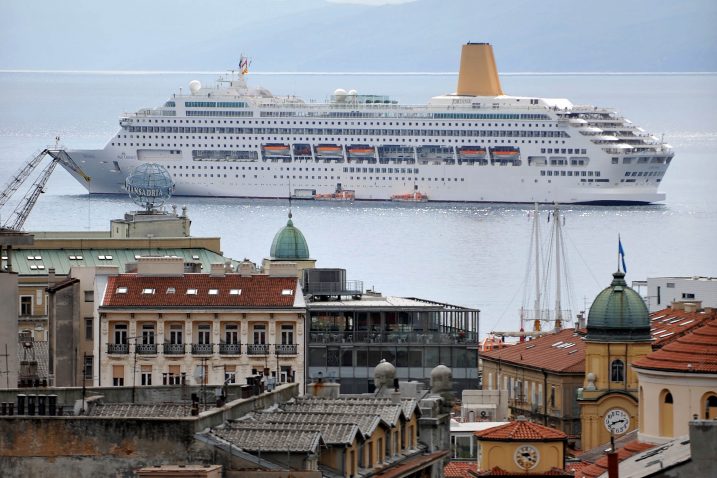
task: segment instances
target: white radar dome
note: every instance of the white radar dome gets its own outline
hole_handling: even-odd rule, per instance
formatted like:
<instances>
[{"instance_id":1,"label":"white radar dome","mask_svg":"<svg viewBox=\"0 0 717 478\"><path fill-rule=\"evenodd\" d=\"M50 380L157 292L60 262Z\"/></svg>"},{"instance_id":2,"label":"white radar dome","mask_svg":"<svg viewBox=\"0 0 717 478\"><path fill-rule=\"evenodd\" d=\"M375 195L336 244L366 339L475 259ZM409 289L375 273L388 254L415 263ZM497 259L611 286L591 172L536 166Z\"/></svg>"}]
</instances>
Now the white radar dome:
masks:
<instances>
[{"instance_id":1,"label":"white radar dome","mask_svg":"<svg viewBox=\"0 0 717 478\"><path fill-rule=\"evenodd\" d=\"M353 89L352 89L348 91L348 95L351 96L357 96L357 90Z\"/></svg>"},{"instance_id":2,"label":"white radar dome","mask_svg":"<svg viewBox=\"0 0 717 478\"><path fill-rule=\"evenodd\" d=\"M192 94L196 94L201 88L202 86L199 80L193 80L189 82L189 88Z\"/></svg>"},{"instance_id":3,"label":"white radar dome","mask_svg":"<svg viewBox=\"0 0 717 478\"><path fill-rule=\"evenodd\" d=\"M347 91L343 88L339 88L334 91L334 96L337 102L338 101L343 101L347 95Z\"/></svg>"}]
</instances>

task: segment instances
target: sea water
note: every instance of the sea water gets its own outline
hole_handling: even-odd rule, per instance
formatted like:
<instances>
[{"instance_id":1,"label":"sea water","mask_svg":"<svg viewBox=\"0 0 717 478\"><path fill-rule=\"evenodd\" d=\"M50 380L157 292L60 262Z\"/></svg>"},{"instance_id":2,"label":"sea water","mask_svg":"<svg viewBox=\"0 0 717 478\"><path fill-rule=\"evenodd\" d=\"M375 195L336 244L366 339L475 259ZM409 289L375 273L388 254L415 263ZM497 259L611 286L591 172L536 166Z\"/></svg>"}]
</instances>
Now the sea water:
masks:
<instances>
[{"instance_id":1,"label":"sea water","mask_svg":"<svg viewBox=\"0 0 717 478\"><path fill-rule=\"evenodd\" d=\"M677 153L659 189L668 195L664 204L628 207L564 206L564 231L569 280L563 282L562 307L576 312L586 309L599 291L608 285L617 266L617 238L620 233L626 254L628 282L658 276L717 276L717 202L714 197L717 186L717 75L524 75L503 76L503 90L512 95L568 98L574 103L613 107L641 127L670 143ZM318 267L345 267L349 279L363 280L364 285L388 295L412 296L481 309L481 333L518 328L519 308L525 303L531 225L528 205L454 204L335 203L299 201L292 203L294 224L303 231ZM65 148L101 148L118 129L118 114L160 105L194 78L211 84L217 75L194 73L144 73L0 72L0 184L4 185L25 160L60 137ZM286 222L288 201L175 197L171 202L188 208L194 236L221 236L223 253L233 258L259 262L268 255L273 236ZM454 74L256 74L247 79L254 86L262 85L278 95L293 94L306 99L325 100L336 88L355 89L361 94L386 94L405 104L424 104L431 96L454 91ZM83 188L59 167L25 223L25 230L108 230L110 220L136 208L126 196L88 196ZM5 219L13 209L6 206L0 213Z\"/></svg>"}]
</instances>

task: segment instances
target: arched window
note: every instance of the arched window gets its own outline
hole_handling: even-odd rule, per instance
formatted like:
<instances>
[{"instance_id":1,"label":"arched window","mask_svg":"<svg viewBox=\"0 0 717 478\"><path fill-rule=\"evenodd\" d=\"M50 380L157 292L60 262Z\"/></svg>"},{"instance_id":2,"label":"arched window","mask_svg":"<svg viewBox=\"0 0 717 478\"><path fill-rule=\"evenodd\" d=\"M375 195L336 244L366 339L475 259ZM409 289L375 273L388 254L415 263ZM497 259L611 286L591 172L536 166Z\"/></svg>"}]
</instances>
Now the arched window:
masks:
<instances>
[{"instance_id":1,"label":"arched window","mask_svg":"<svg viewBox=\"0 0 717 478\"><path fill-rule=\"evenodd\" d=\"M717 418L717 395L713 392L709 392L703 397L702 401L703 419L713 419Z\"/></svg>"},{"instance_id":2,"label":"arched window","mask_svg":"<svg viewBox=\"0 0 717 478\"><path fill-rule=\"evenodd\" d=\"M673 437L673 397L670 391L666 389L663 389L660 394L659 411L659 435L663 437Z\"/></svg>"},{"instance_id":3,"label":"arched window","mask_svg":"<svg viewBox=\"0 0 717 478\"><path fill-rule=\"evenodd\" d=\"M620 359L612 361L611 366L611 382L622 382L625 380L624 375L624 364Z\"/></svg>"}]
</instances>

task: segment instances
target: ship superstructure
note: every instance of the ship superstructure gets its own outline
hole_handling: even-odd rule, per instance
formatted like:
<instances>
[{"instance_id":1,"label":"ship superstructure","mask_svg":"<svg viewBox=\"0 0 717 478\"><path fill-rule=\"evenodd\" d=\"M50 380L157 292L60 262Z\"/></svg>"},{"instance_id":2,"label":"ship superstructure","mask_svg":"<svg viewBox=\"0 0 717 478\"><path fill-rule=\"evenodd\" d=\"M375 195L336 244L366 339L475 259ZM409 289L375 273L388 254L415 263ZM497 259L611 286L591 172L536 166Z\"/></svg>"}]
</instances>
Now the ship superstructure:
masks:
<instances>
[{"instance_id":1,"label":"ship superstructure","mask_svg":"<svg viewBox=\"0 0 717 478\"><path fill-rule=\"evenodd\" d=\"M262 87L250 88L245 81L246 70L224 76L211 88L192 80L188 93L174 94L163 106L121 116L119 132L100 150L69 150L70 155L92 179L91 193L122 193L126 176L140 163L157 163L168 169L176 184L175 195L262 198L310 197L342 190L353 190L355 200L386 200L418 191L430 201L538 203L651 203L665 199L657 189L674 154L670 146L636 126L612 109L575 105L568 100L503 95L490 44L468 44L463 47L457 92L431 98L426 105L401 105L387 96L359 94L355 91L336 90L326 103L306 102L296 96L276 96Z\"/></svg>"}]
</instances>

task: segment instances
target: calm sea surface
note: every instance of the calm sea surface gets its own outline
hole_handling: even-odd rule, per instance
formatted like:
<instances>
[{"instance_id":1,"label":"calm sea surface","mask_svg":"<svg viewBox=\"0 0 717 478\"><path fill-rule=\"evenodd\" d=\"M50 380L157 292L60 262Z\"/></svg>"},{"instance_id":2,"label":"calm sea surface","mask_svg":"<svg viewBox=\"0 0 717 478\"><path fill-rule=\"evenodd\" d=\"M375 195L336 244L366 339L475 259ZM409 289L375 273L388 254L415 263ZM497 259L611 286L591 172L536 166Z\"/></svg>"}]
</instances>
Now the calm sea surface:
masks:
<instances>
[{"instance_id":1,"label":"calm sea surface","mask_svg":"<svg viewBox=\"0 0 717 478\"><path fill-rule=\"evenodd\" d=\"M517 75L503 77L503 89L510 94L567 98L576 103L614 107L638 125L671 143L677 152L660 189L668 195L665 204L641 207L604 207L566 206L564 234L571 287L563 292L563 304L576 312L583 309L602 288L608 285L616 265L617 236L620 232L627 256L628 281L666 275L717 275L717 76L713 75ZM386 294L412 296L481 308L481 332L516 328L524 294L530 236L529 207L486 204L409 204L369 203L339 204L294 202L294 223L302 230L320 267L344 267L350 277ZM59 135L67 148L101 148L117 130L119 113L159 105L194 78L211 84L214 74L134 74L18 73L0 72L0 183L4 185L21 164ZM247 258L258 263L267 255L275 232L286 223L286 201L175 198L174 203L188 206L194 236L221 236L224 254L238 259ZM263 85L275 93L324 100L335 88L356 89L361 93L389 94L402 103L421 104L433 95L454 91L454 75L297 75L255 74L248 79L252 85ZM26 223L25 230L108 230L110 220L135 207L126 197L90 197L59 167ZM12 211L7 206L1 212L4 218Z\"/></svg>"}]
</instances>

